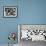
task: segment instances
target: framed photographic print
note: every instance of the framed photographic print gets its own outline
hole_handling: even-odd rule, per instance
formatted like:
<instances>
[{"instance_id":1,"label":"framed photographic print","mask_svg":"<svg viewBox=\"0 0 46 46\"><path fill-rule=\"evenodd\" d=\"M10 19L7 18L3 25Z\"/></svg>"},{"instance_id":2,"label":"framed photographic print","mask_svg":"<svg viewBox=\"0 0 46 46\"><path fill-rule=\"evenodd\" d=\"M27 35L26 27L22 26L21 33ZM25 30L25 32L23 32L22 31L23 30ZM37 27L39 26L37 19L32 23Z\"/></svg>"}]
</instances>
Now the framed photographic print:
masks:
<instances>
[{"instance_id":1,"label":"framed photographic print","mask_svg":"<svg viewBox=\"0 0 46 46\"><path fill-rule=\"evenodd\" d=\"M4 12L3 10L4 16L5 17L16 17L17 15L17 7L15 6L4 6Z\"/></svg>"},{"instance_id":2,"label":"framed photographic print","mask_svg":"<svg viewBox=\"0 0 46 46\"><path fill-rule=\"evenodd\" d=\"M37 41L46 41L46 24L19 24L18 27L18 41L21 42L22 40L26 40Z\"/></svg>"}]
</instances>

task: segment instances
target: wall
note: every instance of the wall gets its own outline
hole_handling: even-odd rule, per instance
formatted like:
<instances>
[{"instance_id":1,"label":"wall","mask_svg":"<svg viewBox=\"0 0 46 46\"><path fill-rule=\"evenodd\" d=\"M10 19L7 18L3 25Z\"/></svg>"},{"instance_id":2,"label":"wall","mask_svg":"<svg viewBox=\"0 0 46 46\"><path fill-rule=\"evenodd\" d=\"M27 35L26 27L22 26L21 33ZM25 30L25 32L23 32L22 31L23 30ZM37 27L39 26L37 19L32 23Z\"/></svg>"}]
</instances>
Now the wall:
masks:
<instances>
[{"instance_id":1,"label":"wall","mask_svg":"<svg viewBox=\"0 0 46 46\"><path fill-rule=\"evenodd\" d=\"M46 16L46 0L19 0L19 12L20 10L19 15L19 19L20 17L19 21L20 19L19 23L24 24L46 24L46 20L45 22Z\"/></svg>"},{"instance_id":2,"label":"wall","mask_svg":"<svg viewBox=\"0 0 46 46\"><path fill-rule=\"evenodd\" d=\"M0 0L0 44L7 44L8 42L7 35L8 37L9 32L13 31L12 32L14 31L15 32L17 33L18 32L17 28L17 24L46 24L46 0ZM14 18L3 18L3 6L18 6L18 17ZM16 42L17 44L17 39Z\"/></svg>"},{"instance_id":3,"label":"wall","mask_svg":"<svg viewBox=\"0 0 46 46\"><path fill-rule=\"evenodd\" d=\"M3 6L17 6L18 4L17 5L18 1L19 0L0 0L0 44L7 44L9 42L8 38L8 34L11 32L16 32L16 36L17 35L17 31L18 33L17 28L18 18L3 18ZM18 37L15 42L18 43L18 39L17 41Z\"/></svg>"}]
</instances>

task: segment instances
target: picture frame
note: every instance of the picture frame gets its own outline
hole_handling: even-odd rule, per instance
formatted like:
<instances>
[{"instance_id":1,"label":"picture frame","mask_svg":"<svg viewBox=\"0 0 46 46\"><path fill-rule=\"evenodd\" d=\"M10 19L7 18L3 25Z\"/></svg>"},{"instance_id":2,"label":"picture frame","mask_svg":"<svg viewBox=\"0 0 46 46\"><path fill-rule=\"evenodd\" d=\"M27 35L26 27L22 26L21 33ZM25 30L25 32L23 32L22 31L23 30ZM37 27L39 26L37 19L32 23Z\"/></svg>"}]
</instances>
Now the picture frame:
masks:
<instances>
[{"instance_id":1,"label":"picture frame","mask_svg":"<svg viewBox=\"0 0 46 46\"><path fill-rule=\"evenodd\" d=\"M7 17L12 18L13 16L13 18L16 17L17 17L17 6L4 6L3 9L3 14L4 16L2 17Z\"/></svg>"},{"instance_id":2,"label":"picture frame","mask_svg":"<svg viewBox=\"0 0 46 46\"><path fill-rule=\"evenodd\" d=\"M18 42L21 42L22 40L31 40L31 41L46 41L46 24L18 24ZM21 38L22 36L25 36L25 35L22 35L22 31L27 31L28 30L28 33L27 34L28 34L28 36L27 39L25 39L25 37L23 37L22 39ZM32 34L31 32L33 32ZM30 34L30 35L29 34ZM39 36L38 36L39 35ZM30 36L30 37L29 36ZM37 36L37 37L36 37Z\"/></svg>"}]
</instances>

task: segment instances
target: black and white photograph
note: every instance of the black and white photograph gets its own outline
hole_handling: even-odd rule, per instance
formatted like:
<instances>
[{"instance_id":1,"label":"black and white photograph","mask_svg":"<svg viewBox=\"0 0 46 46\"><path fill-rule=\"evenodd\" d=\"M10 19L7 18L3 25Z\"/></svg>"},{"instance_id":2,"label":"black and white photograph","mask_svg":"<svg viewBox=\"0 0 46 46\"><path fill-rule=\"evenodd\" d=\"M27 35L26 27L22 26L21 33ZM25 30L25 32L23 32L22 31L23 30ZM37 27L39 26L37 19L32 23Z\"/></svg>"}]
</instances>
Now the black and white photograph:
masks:
<instances>
[{"instance_id":1,"label":"black and white photograph","mask_svg":"<svg viewBox=\"0 0 46 46\"><path fill-rule=\"evenodd\" d=\"M4 17L16 17L17 15L17 7L15 6L4 6Z\"/></svg>"},{"instance_id":2,"label":"black and white photograph","mask_svg":"<svg viewBox=\"0 0 46 46\"><path fill-rule=\"evenodd\" d=\"M44 43L42 42L46 42L46 25L41 25L37 24L39 25L35 24L37 25L33 24L19 24L18 27L18 40L20 44L20 46L29 46L33 45L34 46L34 44L37 45L37 44L40 45Z\"/></svg>"}]
</instances>

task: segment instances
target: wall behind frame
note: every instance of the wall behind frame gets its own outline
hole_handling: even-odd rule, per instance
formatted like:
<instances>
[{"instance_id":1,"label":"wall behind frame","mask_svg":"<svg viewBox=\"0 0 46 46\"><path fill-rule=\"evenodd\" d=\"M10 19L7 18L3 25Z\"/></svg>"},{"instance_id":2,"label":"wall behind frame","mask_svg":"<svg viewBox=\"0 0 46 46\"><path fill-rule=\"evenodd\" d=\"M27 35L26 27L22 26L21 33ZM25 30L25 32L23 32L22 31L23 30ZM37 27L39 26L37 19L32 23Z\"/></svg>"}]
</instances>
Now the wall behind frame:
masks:
<instances>
[{"instance_id":1,"label":"wall behind frame","mask_svg":"<svg viewBox=\"0 0 46 46\"><path fill-rule=\"evenodd\" d=\"M17 23L18 24L46 24L46 0L0 0L0 44L4 43L3 44L5 43L6 45L8 42L7 35L8 37L9 32L13 31L12 32L14 31L14 32L18 33ZM18 16L15 18L3 18L3 6L16 6L17 4L18 8ZM16 39L16 44L18 42Z\"/></svg>"}]
</instances>

